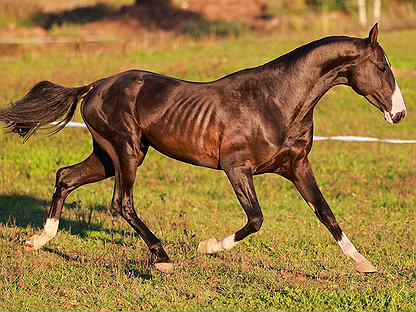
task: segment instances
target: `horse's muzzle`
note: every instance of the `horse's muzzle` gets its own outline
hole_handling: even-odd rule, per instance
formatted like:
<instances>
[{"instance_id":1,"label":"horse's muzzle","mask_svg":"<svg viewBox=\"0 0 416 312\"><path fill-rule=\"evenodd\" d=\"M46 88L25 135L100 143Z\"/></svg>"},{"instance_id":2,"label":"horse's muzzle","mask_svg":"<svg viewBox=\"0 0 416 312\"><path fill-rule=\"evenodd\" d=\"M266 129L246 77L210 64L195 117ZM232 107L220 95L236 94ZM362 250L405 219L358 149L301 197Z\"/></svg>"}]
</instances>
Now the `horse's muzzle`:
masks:
<instances>
[{"instance_id":1,"label":"horse's muzzle","mask_svg":"<svg viewBox=\"0 0 416 312\"><path fill-rule=\"evenodd\" d=\"M396 113L392 118L393 123L398 123L404 119L406 115L406 110L403 110L403 111Z\"/></svg>"},{"instance_id":2,"label":"horse's muzzle","mask_svg":"<svg viewBox=\"0 0 416 312\"><path fill-rule=\"evenodd\" d=\"M404 102L404 100L397 82L396 81L394 91L392 95L391 100L392 105L391 110L388 114L389 115L391 120L387 120L391 123L398 123L402 120L403 120L406 115L406 106Z\"/></svg>"},{"instance_id":3,"label":"horse's muzzle","mask_svg":"<svg viewBox=\"0 0 416 312\"><path fill-rule=\"evenodd\" d=\"M404 110L399 112L398 112L394 114L394 115L390 112L385 111L384 114L385 120L390 123L393 124L399 123L400 122L405 118L406 114L406 110Z\"/></svg>"}]
</instances>

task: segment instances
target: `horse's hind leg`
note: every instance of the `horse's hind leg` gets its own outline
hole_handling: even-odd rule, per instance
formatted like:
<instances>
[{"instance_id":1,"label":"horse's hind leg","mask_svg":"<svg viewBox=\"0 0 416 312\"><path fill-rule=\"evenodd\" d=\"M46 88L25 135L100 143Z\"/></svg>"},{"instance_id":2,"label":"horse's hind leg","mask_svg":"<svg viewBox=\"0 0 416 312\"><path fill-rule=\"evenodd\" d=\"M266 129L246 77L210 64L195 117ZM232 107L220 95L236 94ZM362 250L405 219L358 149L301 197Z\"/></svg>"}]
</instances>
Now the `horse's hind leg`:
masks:
<instances>
[{"instance_id":1,"label":"horse's hind leg","mask_svg":"<svg viewBox=\"0 0 416 312\"><path fill-rule=\"evenodd\" d=\"M94 149L92 154L87 159L80 163L75 165L59 169L56 175L55 191L53 195L52 201L43 230L40 234L36 234L29 238L26 244L26 250L30 251L39 249L49 241L56 236L58 228L61 213L66 197L75 189L85 184L96 182L114 175L114 170L111 160L98 145L94 141Z\"/></svg>"},{"instance_id":2,"label":"horse's hind leg","mask_svg":"<svg viewBox=\"0 0 416 312\"><path fill-rule=\"evenodd\" d=\"M140 236L149 248L151 255L150 261L160 271L167 273L173 271L173 266L160 241L138 216L134 208L133 197L133 189L135 181L137 169L142 163L149 148L141 142L141 134L138 128L133 135L129 136L129 138L113 137L111 141L103 137L98 133L92 130L93 135L110 156L113 162L115 170L115 182L112 206L133 228Z\"/></svg>"}]
</instances>

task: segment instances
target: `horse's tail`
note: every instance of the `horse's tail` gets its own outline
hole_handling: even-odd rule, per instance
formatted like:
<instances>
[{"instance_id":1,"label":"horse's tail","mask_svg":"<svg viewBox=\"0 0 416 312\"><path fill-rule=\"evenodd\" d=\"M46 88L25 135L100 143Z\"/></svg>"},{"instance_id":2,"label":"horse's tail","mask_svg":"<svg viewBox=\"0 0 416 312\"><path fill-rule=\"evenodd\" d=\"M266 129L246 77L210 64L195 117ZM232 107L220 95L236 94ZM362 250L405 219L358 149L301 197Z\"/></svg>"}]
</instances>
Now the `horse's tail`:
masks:
<instances>
[{"instance_id":1,"label":"horse's tail","mask_svg":"<svg viewBox=\"0 0 416 312\"><path fill-rule=\"evenodd\" d=\"M18 134L23 137L25 141L40 128L49 128L51 134L58 132L72 119L75 113L77 104L80 99L89 89L91 85L72 88L67 88L48 81L43 81L36 84L22 99L17 101L10 107L0 111L0 121L6 124L10 131Z\"/></svg>"}]
</instances>

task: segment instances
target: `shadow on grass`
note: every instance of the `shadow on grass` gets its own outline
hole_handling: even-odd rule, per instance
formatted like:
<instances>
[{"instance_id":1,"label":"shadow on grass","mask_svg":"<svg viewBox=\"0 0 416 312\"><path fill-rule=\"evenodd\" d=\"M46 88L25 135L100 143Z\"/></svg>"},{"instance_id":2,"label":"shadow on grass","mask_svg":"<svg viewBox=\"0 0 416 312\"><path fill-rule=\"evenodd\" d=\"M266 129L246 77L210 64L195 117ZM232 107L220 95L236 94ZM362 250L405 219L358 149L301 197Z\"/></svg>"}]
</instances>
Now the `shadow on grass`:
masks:
<instances>
[{"instance_id":1,"label":"shadow on grass","mask_svg":"<svg viewBox=\"0 0 416 312\"><path fill-rule=\"evenodd\" d=\"M22 195L13 195L0 195L0 223L14 225L18 227L27 227L29 224L33 227L39 227L43 225L43 217L46 211L47 202L34 198L30 196Z\"/></svg>"},{"instance_id":2,"label":"shadow on grass","mask_svg":"<svg viewBox=\"0 0 416 312\"><path fill-rule=\"evenodd\" d=\"M127 265L126 263L125 274L130 278L138 278L144 280L151 280L153 279L153 275L151 273L150 265L148 261L144 261L128 260Z\"/></svg>"},{"instance_id":3,"label":"shadow on grass","mask_svg":"<svg viewBox=\"0 0 416 312\"><path fill-rule=\"evenodd\" d=\"M108 5L101 3L90 6L78 7L68 10L56 12L38 12L32 18L33 23L49 31L56 26L61 26L65 24L71 24L84 25L90 23L102 21L117 21L127 25L133 25L136 29L157 30L167 31L189 35L195 37L199 37L205 35L215 35L219 36L238 35L244 28L242 24L220 21L212 21L207 19L199 13L177 7L168 0L153 0L149 1L143 1L134 5L127 5L118 9Z\"/></svg>"},{"instance_id":4,"label":"shadow on grass","mask_svg":"<svg viewBox=\"0 0 416 312\"><path fill-rule=\"evenodd\" d=\"M41 248L43 249L43 250L56 255L62 258L67 261L72 261L81 262L80 259L81 258L77 255L69 255L55 248L52 248L45 246Z\"/></svg>"},{"instance_id":5,"label":"shadow on grass","mask_svg":"<svg viewBox=\"0 0 416 312\"><path fill-rule=\"evenodd\" d=\"M139 261L128 259L125 265L124 274L129 278L135 278L145 280L152 280L153 276L151 272L151 267L148 261ZM68 254L58 249L45 246L42 248L43 250L56 255L62 258L66 261L71 262L84 263L86 262L85 258L77 254ZM111 265L107 265L110 269L111 269Z\"/></svg>"},{"instance_id":6,"label":"shadow on grass","mask_svg":"<svg viewBox=\"0 0 416 312\"><path fill-rule=\"evenodd\" d=\"M49 202L31 196L12 194L10 195L0 195L0 224L6 224L22 228L26 228L29 226L35 228L39 228L43 227L44 221L44 217L49 207ZM108 230L97 224L74 221L61 218L60 228L63 229L84 239L96 239L120 245L126 245L124 238L127 232L120 230ZM130 278L139 278L144 280L148 280L152 279L149 263L145 261L138 261L128 260L125 267L125 274ZM68 254L58 249L44 246L43 250L56 255L67 261L83 262L84 260L77 255ZM99 211L105 211L108 209L103 206L95 206L88 209ZM79 209L78 205L75 203L66 205L64 209ZM113 234L119 234L120 238L115 238ZM91 233L97 233L92 236ZM128 234L131 238L131 233Z\"/></svg>"},{"instance_id":7,"label":"shadow on grass","mask_svg":"<svg viewBox=\"0 0 416 312\"><path fill-rule=\"evenodd\" d=\"M56 26L61 26L65 24L76 24L83 25L89 23L98 21L115 16L116 10L105 4L100 3L92 6L79 7L69 10L63 10L65 11L46 13L48 12L39 12L35 14L32 18L33 22L44 29L49 30Z\"/></svg>"},{"instance_id":8,"label":"shadow on grass","mask_svg":"<svg viewBox=\"0 0 416 312\"><path fill-rule=\"evenodd\" d=\"M0 195L0 223L7 224L23 228L30 226L34 228L39 228L43 227L44 222L50 203L46 201L33 197L25 195L12 194L10 195ZM125 231L115 230L111 230L104 228L100 224L92 223L90 217L88 222L69 220L62 218L60 220L60 228L69 232L82 238L91 238L90 233L94 231L106 233L108 237L102 237L99 235L95 235L92 239L101 239L108 242L108 241L119 244L123 244L123 239L112 239L109 237L116 233L118 234L125 235ZM89 207L88 210L93 211L107 211L106 207L98 205L97 206ZM78 209L79 204L75 203L65 205L64 209Z\"/></svg>"}]
</instances>

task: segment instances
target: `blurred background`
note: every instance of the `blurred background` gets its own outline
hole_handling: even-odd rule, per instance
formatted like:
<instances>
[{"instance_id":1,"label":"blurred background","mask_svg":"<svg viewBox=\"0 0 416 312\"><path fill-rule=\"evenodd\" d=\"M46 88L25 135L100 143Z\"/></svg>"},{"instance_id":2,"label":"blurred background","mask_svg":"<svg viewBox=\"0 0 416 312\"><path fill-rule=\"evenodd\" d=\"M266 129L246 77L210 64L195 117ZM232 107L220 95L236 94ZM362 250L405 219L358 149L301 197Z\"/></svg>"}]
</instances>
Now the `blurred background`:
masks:
<instances>
[{"instance_id":1,"label":"blurred background","mask_svg":"<svg viewBox=\"0 0 416 312\"><path fill-rule=\"evenodd\" d=\"M0 5L0 41L17 41L24 38L36 41L60 37L88 40L111 40L125 38L136 38L151 33L153 37L159 35L176 35L196 37L211 36L239 36L248 32L261 32L286 34L292 32L326 32L330 30L340 32L353 31L378 21L383 23L383 29L400 29L416 27L416 0L246 0L97 0L71 0L63 1L41 0L36 1L28 0L1 0Z\"/></svg>"},{"instance_id":2,"label":"blurred background","mask_svg":"<svg viewBox=\"0 0 416 312\"><path fill-rule=\"evenodd\" d=\"M380 269L378 274L367 276L355 274L351 263L341 256L339 248L290 183L274 175L256 176L255 183L265 218L263 229L229 252L212 257L202 257L195 254L199 241L212 237L223 238L247 221L223 172L181 164L151 149L138 173L135 189L135 205L140 215L163 241L175 265L175 274L161 277L146 265L147 248L122 219L113 218L109 210L114 184L112 179L80 188L67 199L61 220L59 236L37 253L23 253L24 240L43 227L43 217L54 191L55 173L59 168L80 162L90 154L92 146L89 132L82 129L65 129L53 136L36 135L26 144L0 128L0 311L53 310L127 311L144 310L274 311L278 310L303 311L416 311L416 156L416 145L333 142L315 142L310 157L318 181L342 227L360 251ZM379 111L347 87L339 86L328 91L317 106L314 115L315 134L326 136L349 135L396 139L415 139L416 65L416 0L91 0L0 0L0 109L21 98L37 81L48 80L66 86L80 86L128 69L142 69L194 81L209 81L241 69L260 65L310 41L329 35L348 35L366 37L374 22L380 22L379 41L388 56L408 107L408 117L398 125L387 124ZM74 121L82 122L78 111Z\"/></svg>"}]
</instances>

